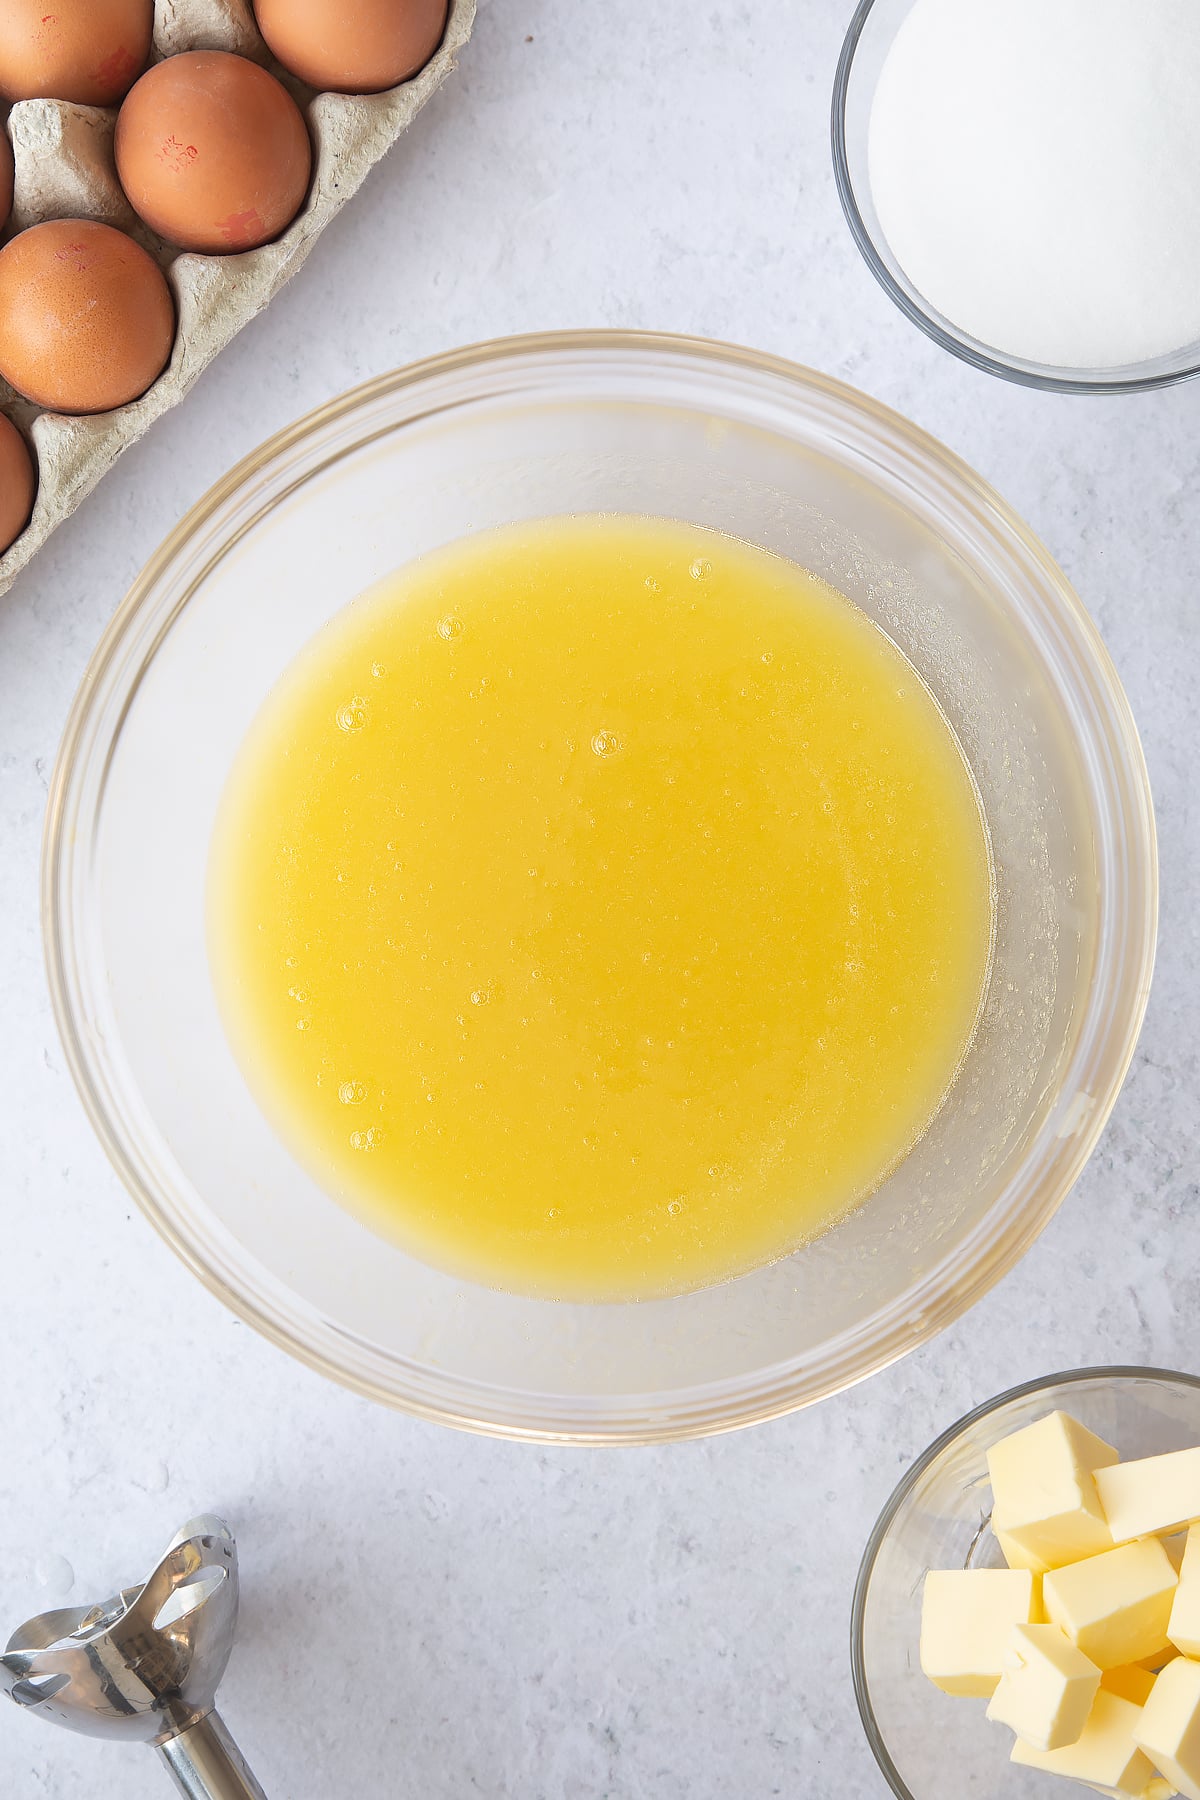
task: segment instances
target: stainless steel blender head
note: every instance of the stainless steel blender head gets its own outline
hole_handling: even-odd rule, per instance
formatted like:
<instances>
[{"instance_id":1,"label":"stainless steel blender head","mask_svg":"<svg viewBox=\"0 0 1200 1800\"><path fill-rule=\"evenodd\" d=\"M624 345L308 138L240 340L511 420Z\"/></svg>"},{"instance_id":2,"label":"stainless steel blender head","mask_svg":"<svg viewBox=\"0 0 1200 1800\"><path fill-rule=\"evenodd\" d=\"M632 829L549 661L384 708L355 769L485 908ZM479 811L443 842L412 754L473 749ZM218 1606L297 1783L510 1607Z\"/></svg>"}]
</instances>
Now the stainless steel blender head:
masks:
<instances>
[{"instance_id":1,"label":"stainless steel blender head","mask_svg":"<svg viewBox=\"0 0 1200 1800\"><path fill-rule=\"evenodd\" d=\"M201 1516L183 1525L146 1581L92 1607L54 1610L34 1618L14 1632L0 1661L0 1683L15 1702L79 1733L146 1743L155 1746L181 1793L193 1800L267 1800L214 1708L215 1694L232 1649L238 1612L237 1545L228 1527L216 1516Z\"/></svg>"}]
</instances>

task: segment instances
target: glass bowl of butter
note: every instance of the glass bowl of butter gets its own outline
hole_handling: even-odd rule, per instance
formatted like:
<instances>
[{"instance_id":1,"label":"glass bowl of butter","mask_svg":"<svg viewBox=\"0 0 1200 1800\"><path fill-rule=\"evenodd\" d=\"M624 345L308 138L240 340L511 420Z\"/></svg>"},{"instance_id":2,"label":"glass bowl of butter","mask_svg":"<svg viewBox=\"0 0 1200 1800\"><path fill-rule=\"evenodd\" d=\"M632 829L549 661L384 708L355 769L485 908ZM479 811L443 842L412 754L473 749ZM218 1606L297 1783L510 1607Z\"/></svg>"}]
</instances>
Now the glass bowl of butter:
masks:
<instances>
[{"instance_id":1,"label":"glass bowl of butter","mask_svg":"<svg viewBox=\"0 0 1200 1800\"><path fill-rule=\"evenodd\" d=\"M696 340L617 332L530 337L456 351L368 383L279 434L220 482L151 559L98 647L68 724L48 805L43 918L51 989L68 1060L95 1127L128 1188L185 1263L243 1318L314 1367L371 1397L433 1419L515 1437L602 1443L644 1442L729 1429L817 1400L885 1365L953 1320L1015 1263L1062 1201L1094 1145L1127 1071L1149 990L1156 922L1156 851L1148 779L1128 701L1091 619L1046 551L994 493L941 446L870 399L822 376L753 352ZM548 1297L441 1264L370 1227L290 1147L235 1056L215 992L205 898L220 802L249 731L307 645L372 587L470 541L584 514L635 516L709 534L682 586L708 579L715 533L826 582L907 659L958 741L990 836L995 918L990 974L977 1025L941 1110L868 1196L822 1235L725 1279L648 1297ZM503 1017L527 1011L472 979L454 1031L487 1033L504 1067ZM622 776L621 724L601 716L581 737L589 778ZM598 1033L614 1111L639 1094L639 1062ZM498 863L492 851L462 860L463 906L486 904ZM611 894L614 956L624 955L619 921L646 899L634 878ZM758 903L770 944L788 940L776 886L763 880ZM457 657L476 641L439 613L432 655ZM328 1083L361 1147L356 1072ZM526 1139L497 1129L491 1140L514 1189ZM721 709L763 691L770 657L753 655L754 679L719 691ZM374 662L348 696L344 739L368 712ZM435 1081L414 1109L458 1142ZM547 1196L546 1232L577 1198L569 1168L562 1195ZM679 628L683 669L702 614L685 605ZM758 955L754 924L738 918L726 940ZM667 804L629 813L640 829L675 815ZM665 1190L658 1230L675 1229L680 1208ZM647 1110L647 1155L662 1150L658 1115ZM494 822L480 809L476 838L495 848ZM873 1087L860 1113L865 1125L884 1112ZM682 897L707 918L709 888ZM440 814L418 843L449 833ZM546 679L547 707L565 682Z\"/></svg>"},{"instance_id":2,"label":"glass bowl of butter","mask_svg":"<svg viewBox=\"0 0 1200 1800\"><path fill-rule=\"evenodd\" d=\"M852 1602L852 1659L856 1696L870 1746L892 1790L902 1800L968 1791L979 1800L1028 1800L1097 1790L1151 1800L1200 1791L1200 1526L1200 1412L1200 1378L1134 1366L1079 1370L1025 1384L983 1405L951 1427L909 1469L875 1524Z\"/></svg>"}]
</instances>

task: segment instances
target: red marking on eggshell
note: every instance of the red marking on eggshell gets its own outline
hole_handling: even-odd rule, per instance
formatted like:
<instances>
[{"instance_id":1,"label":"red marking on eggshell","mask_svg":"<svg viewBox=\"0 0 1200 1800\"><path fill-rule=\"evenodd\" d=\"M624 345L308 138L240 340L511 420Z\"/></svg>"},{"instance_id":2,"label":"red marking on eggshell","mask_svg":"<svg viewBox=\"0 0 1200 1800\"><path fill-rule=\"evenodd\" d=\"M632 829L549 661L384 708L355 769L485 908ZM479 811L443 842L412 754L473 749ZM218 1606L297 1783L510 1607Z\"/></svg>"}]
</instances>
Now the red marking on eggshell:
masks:
<instances>
[{"instance_id":1,"label":"red marking on eggshell","mask_svg":"<svg viewBox=\"0 0 1200 1800\"><path fill-rule=\"evenodd\" d=\"M264 222L261 215L256 208L250 208L228 216L218 224L217 228L226 242L232 245L260 240L264 231Z\"/></svg>"},{"instance_id":2,"label":"red marking on eggshell","mask_svg":"<svg viewBox=\"0 0 1200 1800\"><path fill-rule=\"evenodd\" d=\"M86 272L92 265L85 244L75 241L64 245L53 253L55 260L64 264L68 264L79 272Z\"/></svg>"},{"instance_id":3,"label":"red marking on eggshell","mask_svg":"<svg viewBox=\"0 0 1200 1800\"><path fill-rule=\"evenodd\" d=\"M96 71L97 78L106 85L119 83L136 73L139 65L131 53L125 47L117 47L99 65Z\"/></svg>"},{"instance_id":4,"label":"red marking on eggshell","mask_svg":"<svg viewBox=\"0 0 1200 1800\"><path fill-rule=\"evenodd\" d=\"M196 145L183 143L175 134L171 134L163 142L161 146L155 154L158 161L164 164L175 173L181 173L195 162L199 155L199 151Z\"/></svg>"}]
</instances>

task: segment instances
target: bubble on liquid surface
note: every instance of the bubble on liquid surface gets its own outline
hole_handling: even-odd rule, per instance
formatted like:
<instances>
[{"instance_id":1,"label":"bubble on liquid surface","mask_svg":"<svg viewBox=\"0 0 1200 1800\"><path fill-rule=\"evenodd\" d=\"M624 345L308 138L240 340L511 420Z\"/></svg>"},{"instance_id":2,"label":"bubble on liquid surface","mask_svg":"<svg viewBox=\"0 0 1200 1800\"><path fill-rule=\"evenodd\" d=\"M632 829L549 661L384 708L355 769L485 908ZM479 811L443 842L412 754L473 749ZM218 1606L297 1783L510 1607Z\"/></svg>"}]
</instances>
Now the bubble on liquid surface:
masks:
<instances>
[{"instance_id":1,"label":"bubble on liquid surface","mask_svg":"<svg viewBox=\"0 0 1200 1800\"><path fill-rule=\"evenodd\" d=\"M365 1101L367 1092L366 1085L360 1081L345 1081L338 1087L338 1097L340 1102L347 1105L360 1104Z\"/></svg>"},{"instance_id":2,"label":"bubble on liquid surface","mask_svg":"<svg viewBox=\"0 0 1200 1800\"><path fill-rule=\"evenodd\" d=\"M644 585L647 590L652 593L656 593L660 591L661 584L655 576L651 575L647 575L644 579Z\"/></svg>"},{"instance_id":3,"label":"bubble on liquid surface","mask_svg":"<svg viewBox=\"0 0 1200 1800\"><path fill-rule=\"evenodd\" d=\"M593 735L591 742L591 747L594 754L602 758L610 757L618 752L622 745L619 737L614 731L602 730Z\"/></svg>"},{"instance_id":4,"label":"bubble on liquid surface","mask_svg":"<svg viewBox=\"0 0 1200 1800\"><path fill-rule=\"evenodd\" d=\"M452 614L445 616L438 621L436 628L438 636L446 641L450 641L461 635L464 629L461 619Z\"/></svg>"},{"instance_id":5,"label":"bubble on liquid surface","mask_svg":"<svg viewBox=\"0 0 1200 1800\"><path fill-rule=\"evenodd\" d=\"M385 664L377 660L372 662L371 667L372 676L376 679L381 679L387 672Z\"/></svg>"},{"instance_id":6,"label":"bubble on liquid surface","mask_svg":"<svg viewBox=\"0 0 1200 1800\"><path fill-rule=\"evenodd\" d=\"M349 1140L352 1148L361 1152L368 1153L377 1148L382 1140L383 1133L379 1127L372 1126L365 1130L352 1132Z\"/></svg>"},{"instance_id":7,"label":"bubble on liquid surface","mask_svg":"<svg viewBox=\"0 0 1200 1800\"><path fill-rule=\"evenodd\" d=\"M666 1207L667 1213L673 1217L678 1216L683 1210L684 1201L680 1198L675 1198L668 1202Z\"/></svg>"},{"instance_id":8,"label":"bubble on liquid surface","mask_svg":"<svg viewBox=\"0 0 1200 1800\"><path fill-rule=\"evenodd\" d=\"M367 724L369 717L369 707L366 699L361 696L354 696L337 710L336 719L339 729L346 733L352 733L362 730Z\"/></svg>"},{"instance_id":9,"label":"bubble on liquid surface","mask_svg":"<svg viewBox=\"0 0 1200 1800\"><path fill-rule=\"evenodd\" d=\"M489 1004L492 998L492 989L488 986L483 986L471 991L470 998L472 1005L481 1006Z\"/></svg>"},{"instance_id":10,"label":"bubble on liquid surface","mask_svg":"<svg viewBox=\"0 0 1200 1800\"><path fill-rule=\"evenodd\" d=\"M702 556L698 556L691 561L689 572L692 578L698 581L706 579L711 576L713 569L712 560Z\"/></svg>"}]
</instances>

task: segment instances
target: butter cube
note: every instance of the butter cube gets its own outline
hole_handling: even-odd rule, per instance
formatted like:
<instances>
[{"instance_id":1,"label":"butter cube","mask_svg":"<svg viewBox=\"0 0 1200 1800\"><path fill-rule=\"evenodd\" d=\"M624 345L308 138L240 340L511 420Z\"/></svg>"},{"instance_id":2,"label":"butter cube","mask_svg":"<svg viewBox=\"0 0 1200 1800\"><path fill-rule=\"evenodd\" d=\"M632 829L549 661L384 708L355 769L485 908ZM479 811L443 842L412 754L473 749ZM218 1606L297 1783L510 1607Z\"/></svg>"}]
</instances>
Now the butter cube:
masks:
<instances>
[{"instance_id":1,"label":"butter cube","mask_svg":"<svg viewBox=\"0 0 1200 1800\"><path fill-rule=\"evenodd\" d=\"M1025 1569L1038 1574L1044 1573L1048 1566L1041 1558L1025 1550L1022 1546L992 1520L992 1531L1007 1564L1010 1569Z\"/></svg>"},{"instance_id":2,"label":"butter cube","mask_svg":"<svg viewBox=\"0 0 1200 1800\"><path fill-rule=\"evenodd\" d=\"M1074 1643L1103 1671L1142 1660L1168 1647L1167 1628L1178 1577L1159 1541L1148 1539L1121 1546L1069 1567L1052 1570L1043 1577L1043 1603L1050 1621L1061 1626Z\"/></svg>"},{"instance_id":3,"label":"butter cube","mask_svg":"<svg viewBox=\"0 0 1200 1800\"><path fill-rule=\"evenodd\" d=\"M1101 1677L1100 1686L1106 1690L1115 1693L1139 1706L1144 1705L1154 1685L1155 1674L1139 1664L1131 1664L1105 1671Z\"/></svg>"},{"instance_id":4,"label":"butter cube","mask_svg":"<svg viewBox=\"0 0 1200 1800\"><path fill-rule=\"evenodd\" d=\"M993 1494L993 1528L1002 1540L1043 1568L1055 1568L1111 1549L1113 1541L1097 1491L1095 1472L1118 1462L1118 1452L1065 1413L1056 1410L991 1447L987 1459Z\"/></svg>"},{"instance_id":5,"label":"butter cube","mask_svg":"<svg viewBox=\"0 0 1200 1800\"><path fill-rule=\"evenodd\" d=\"M1165 1534L1200 1520L1200 1446L1098 1470L1095 1479L1104 1514L1115 1543L1155 1534Z\"/></svg>"},{"instance_id":6,"label":"butter cube","mask_svg":"<svg viewBox=\"0 0 1200 1800\"><path fill-rule=\"evenodd\" d=\"M987 1718L1008 1725L1020 1739L1043 1751L1076 1743L1085 1727L1102 1678L1099 1669L1071 1643L1059 1626L1047 1623L1014 1627L1004 1670L987 1708Z\"/></svg>"},{"instance_id":7,"label":"butter cube","mask_svg":"<svg viewBox=\"0 0 1200 1800\"><path fill-rule=\"evenodd\" d=\"M1168 1665L1156 1679L1153 1691L1143 1710L1135 1738L1159 1771L1188 1800L1200 1800L1200 1664L1182 1656Z\"/></svg>"},{"instance_id":8,"label":"butter cube","mask_svg":"<svg viewBox=\"0 0 1200 1800\"><path fill-rule=\"evenodd\" d=\"M1014 1763L1083 1781L1120 1796L1142 1796L1157 1774L1147 1755L1136 1744L1134 1734L1142 1719L1142 1709L1131 1702L1102 1688L1097 1694L1092 1712L1077 1743L1045 1752L1018 1739L1010 1757Z\"/></svg>"},{"instance_id":9,"label":"butter cube","mask_svg":"<svg viewBox=\"0 0 1200 1800\"><path fill-rule=\"evenodd\" d=\"M1200 1527L1194 1527L1189 1531L1179 1575L1179 1583L1174 1598L1168 1628L1168 1634L1172 1644L1179 1650L1190 1657L1200 1657Z\"/></svg>"},{"instance_id":10,"label":"butter cube","mask_svg":"<svg viewBox=\"0 0 1200 1800\"><path fill-rule=\"evenodd\" d=\"M925 1579L919 1657L923 1672L937 1686L950 1695L990 1697L1000 1678L1013 1626L1030 1622L1034 1606L1034 1577L1027 1571L973 1569L928 1572Z\"/></svg>"}]
</instances>

